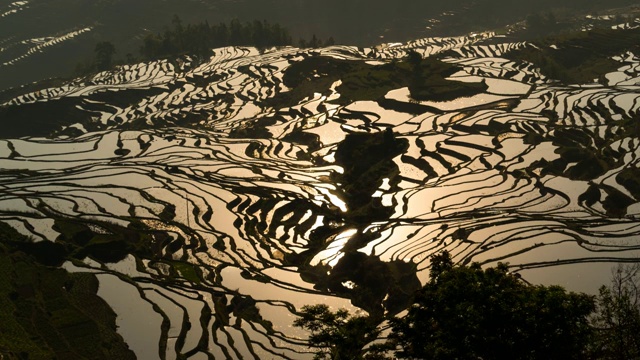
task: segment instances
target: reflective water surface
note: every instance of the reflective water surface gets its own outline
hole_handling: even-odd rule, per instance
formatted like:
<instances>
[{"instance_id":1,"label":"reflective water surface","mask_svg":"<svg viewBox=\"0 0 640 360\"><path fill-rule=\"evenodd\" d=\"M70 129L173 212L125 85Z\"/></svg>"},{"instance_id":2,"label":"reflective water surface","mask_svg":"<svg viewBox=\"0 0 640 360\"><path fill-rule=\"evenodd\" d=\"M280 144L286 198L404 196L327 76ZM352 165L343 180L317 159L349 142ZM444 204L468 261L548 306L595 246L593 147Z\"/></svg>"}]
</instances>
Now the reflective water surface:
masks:
<instances>
[{"instance_id":1,"label":"reflective water surface","mask_svg":"<svg viewBox=\"0 0 640 360\"><path fill-rule=\"evenodd\" d=\"M337 46L312 50L292 48L272 49L262 53L252 48L233 47L218 49L208 62L195 66L162 61L128 66L64 86L19 96L8 103L22 108L67 99L91 121L66 125L56 138L32 137L0 140L0 219L37 241L54 241L70 228L64 221L89 228L93 241L109 241L124 229L135 229L138 234L125 256L112 262L90 256L64 265L70 271L96 271L100 284L99 293L118 314L119 331L140 358L153 358L159 352L169 360L188 353L191 358L312 358L302 330L292 327L296 311L306 304L329 303L332 307L394 314L404 297L428 278L429 255L447 249L457 262L476 261L488 266L505 261L532 283L559 283L572 290L592 292L607 279L612 262L637 258L640 250L640 196L625 178L638 172L640 138L638 130L640 63L635 53L620 56L620 71L606 75L607 84L560 85L542 76L533 65L513 62L500 56L527 43L481 44L491 33L464 37L425 39L378 49ZM428 57L448 51L443 61L458 64L461 70L450 77L451 81L488 83L486 93L444 102L413 102L406 87L389 91L384 98L394 103L367 100L338 105L338 83L326 94L317 93L283 109L265 105L265 100L287 91L282 75L291 65L313 55L380 64L405 57L410 49ZM387 131L407 148L389 161L398 174L375 184L376 217L353 217L353 199L346 198L338 150L351 133L377 134ZM585 154L597 154L598 166L582 161ZM133 101L112 101L122 94L131 94ZM566 155L577 146L583 149L579 157ZM418 113L402 105L425 106ZM363 303L364 294L373 294Z\"/></svg>"}]
</instances>

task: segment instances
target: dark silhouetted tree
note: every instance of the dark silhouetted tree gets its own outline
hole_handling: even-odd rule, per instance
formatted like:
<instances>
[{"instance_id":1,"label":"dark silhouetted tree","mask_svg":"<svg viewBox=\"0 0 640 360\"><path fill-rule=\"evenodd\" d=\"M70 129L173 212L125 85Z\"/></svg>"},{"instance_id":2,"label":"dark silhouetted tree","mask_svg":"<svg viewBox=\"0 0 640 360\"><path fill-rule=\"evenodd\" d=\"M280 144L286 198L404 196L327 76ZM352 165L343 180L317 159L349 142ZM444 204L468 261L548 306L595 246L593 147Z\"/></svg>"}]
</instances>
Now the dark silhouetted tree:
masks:
<instances>
[{"instance_id":1,"label":"dark silhouetted tree","mask_svg":"<svg viewBox=\"0 0 640 360\"><path fill-rule=\"evenodd\" d=\"M321 42L320 41L316 36L314 33L311 40L308 45L308 46L312 48L317 48L319 47Z\"/></svg>"},{"instance_id":2,"label":"dark silhouetted tree","mask_svg":"<svg viewBox=\"0 0 640 360\"><path fill-rule=\"evenodd\" d=\"M277 24L272 25L265 21L255 21L243 23L234 18L229 24L222 23L218 25L211 25L207 22L196 24L183 25L179 17L174 16L171 29L167 28L162 34L148 34L144 39L140 51L145 59L153 59L173 57L186 54L205 58L210 55L211 49L226 46L254 46L261 50L273 46L283 46L291 44L291 38L287 30Z\"/></svg>"},{"instance_id":3,"label":"dark silhouetted tree","mask_svg":"<svg viewBox=\"0 0 640 360\"><path fill-rule=\"evenodd\" d=\"M382 354L382 347L375 346L365 349L366 345L377 339L380 332L375 323L365 316L349 316L348 311L341 309L336 312L332 312L327 305L321 304L310 306L303 306L300 317L294 321L294 326L300 327L310 331L309 346L317 349L314 359L352 360L359 359L381 359L386 358Z\"/></svg>"},{"instance_id":4,"label":"dark silhouetted tree","mask_svg":"<svg viewBox=\"0 0 640 360\"><path fill-rule=\"evenodd\" d=\"M100 71L107 70L111 68L113 63L113 56L116 52L115 47L111 42L105 41L97 43L94 50L95 54L95 65L97 70Z\"/></svg>"},{"instance_id":5,"label":"dark silhouetted tree","mask_svg":"<svg viewBox=\"0 0 640 360\"><path fill-rule=\"evenodd\" d=\"M332 36L330 37L324 42L323 46L330 46L335 45L335 41L333 37Z\"/></svg>"},{"instance_id":6,"label":"dark silhouetted tree","mask_svg":"<svg viewBox=\"0 0 640 360\"><path fill-rule=\"evenodd\" d=\"M571 359L584 358L591 333L588 317L594 309L594 299L590 295L571 293L558 286L535 286L525 283L517 275L509 273L507 266L503 264L484 270L476 263L470 266L454 265L448 253L444 252L432 258L431 279L416 295L415 303L409 309L406 317L393 319L390 339L396 347L396 356L400 358L451 359Z\"/></svg>"},{"instance_id":7,"label":"dark silhouetted tree","mask_svg":"<svg viewBox=\"0 0 640 360\"><path fill-rule=\"evenodd\" d=\"M600 287L597 303L597 311L593 318L593 324L596 329L597 335L594 339L593 344L594 349L593 357L600 359L640 359L640 264L624 266L620 265L614 271L610 285Z\"/></svg>"}]
</instances>

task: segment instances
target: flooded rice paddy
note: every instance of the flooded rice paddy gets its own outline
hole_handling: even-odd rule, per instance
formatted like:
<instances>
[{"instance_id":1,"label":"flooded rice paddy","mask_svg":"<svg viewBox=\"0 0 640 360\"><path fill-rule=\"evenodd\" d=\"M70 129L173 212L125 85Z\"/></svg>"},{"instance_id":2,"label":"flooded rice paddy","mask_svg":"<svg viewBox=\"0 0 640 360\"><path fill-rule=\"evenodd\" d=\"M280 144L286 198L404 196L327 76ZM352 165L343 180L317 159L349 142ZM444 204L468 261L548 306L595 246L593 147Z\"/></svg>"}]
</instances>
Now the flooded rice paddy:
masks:
<instances>
[{"instance_id":1,"label":"flooded rice paddy","mask_svg":"<svg viewBox=\"0 0 640 360\"><path fill-rule=\"evenodd\" d=\"M290 47L260 52L253 48L233 47L216 49L210 60L197 65L188 58L130 65L61 86L19 96L4 104L23 110L42 105L41 116L58 116L54 136L17 136L0 141L0 219L36 241L63 241L77 244L88 231L90 244L109 243L124 229L136 229L135 244L107 259L94 252L63 264L68 271L97 273L101 295L117 313L119 331L139 358L174 358L183 353L191 359L230 358L312 358L302 330L291 326L302 305L326 303L336 308L394 313L404 297L428 279L429 255L448 249L456 262L476 261L488 266L504 261L531 282L563 285L570 289L591 292L608 279L612 263L637 258L640 253L640 197L637 178L639 163L640 59L633 53L619 54L620 70L606 75L604 83L562 85L547 78L532 64L507 60L503 54L529 44L502 42L493 32L466 37L434 38L375 48L336 46L308 51ZM290 66L310 57L321 56L380 66L404 58L411 49L426 57L439 55L460 68L449 81L487 84L484 93L446 101L413 101L406 87L390 90L382 101L362 100L340 104L340 82L284 107L266 101L290 90L282 79ZM341 177L338 149L351 133L389 133L406 148L391 160L395 180L381 179L372 195L377 216L353 218ZM373 294L365 305L362 294ZM62 114L54 104L67 106Z\"/></svg>"}]
</instances>

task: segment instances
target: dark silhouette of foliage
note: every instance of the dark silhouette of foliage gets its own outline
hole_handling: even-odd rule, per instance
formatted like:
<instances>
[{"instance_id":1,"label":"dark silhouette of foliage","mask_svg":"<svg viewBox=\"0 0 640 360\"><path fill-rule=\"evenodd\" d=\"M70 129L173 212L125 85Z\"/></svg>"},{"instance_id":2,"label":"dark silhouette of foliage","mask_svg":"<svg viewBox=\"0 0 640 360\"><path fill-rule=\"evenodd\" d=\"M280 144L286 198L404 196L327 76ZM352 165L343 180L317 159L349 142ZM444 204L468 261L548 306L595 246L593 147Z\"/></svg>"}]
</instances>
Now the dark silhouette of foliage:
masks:
<instances>
[{"instance_id":1,"label":"dark silhouette of foliage","mask_svg":"<svg viewBox=\"0 0 640 360\"><path fill-rule=\"evenodd\" d=\"M95 49L95 56L96 54L95 62L95 66L96 70L100 71L107 70L111 68L113 64L113 56L116 52L115 46L110 42L104 41L96 44Z\"/></svg>"},{"instance_id":2,"label":"dark silhouette of foliage","mask_svg":"<svg viewBox=\"0 0 640 360\"><path fill-rule=\"evenodd\" d=\"M509 272L505 263L494 268L482 269L478 264L466 265L455 265L447 251L432 257L430 281L416 293L414 302L404 317L390 319L391 328L387 343L371 345L379 334L378 326L379 318L358 316L350 317L345 309L332 313L326 305L305 306L294 325L310 331L309 345L318 349L316 358L346 359L383 358L393 350L395 358L426 359L567 359L600 358L613 359L636 358L638 328L626 325L622 318L630 318L638 325L638 290L628 282L623 286L614 284L608 291L602 290L599 300L599 313L596 323L601 325L601 331L595 331L590 318L596 309L594 297L586 294L568 292L560 286L544 286L528 284L517 275ZM612 329L623 331L624 339L612 332L606 338L600 334ZM618 336L620 343L613 344L609 337ZM626 347L627 352L621 353L621 347ZM611 354L624 354L617 357Z\"/></svg>"},{"instance_id":3,"label":"dark silhouette of foliage","mask_svg":"<svg viewBox=\"0 0 640 360\"><path fill-rule=\"evenodd\" d=\"M555 15L551 12L543 13L534 13L527 15L526 19L526 23L529 33L538 35L552 32L557 30L558 26L557 21Z\"/></svg>"},{"instance_id":4,"label":"dark silhouette of foliage","mask_svg":"<svg viewBox=\"0 0 640 360\"><path fill-rule=\"evenodd\" d=\"M414 263L407 263L401 260L396 260L388 262L381 261L379 257L367 255L356 250L376 238L372 234L358 233L353 236L344 248L345 254L331 270L328 275L326 270L322 272L319 267L314 280L315 288L331 292L350 299L352 304L366 311L372 320L382 319L386 315L396 314L407 308L411 303L414 294L421 286L420 282L416 275L416 267ZM348 287L343 284L352 283Z\"/></svg>"},{"instance_id":5,"label":"dark silhouette of foliage","mask_svg":"<svg viewBox=\"0 0 640 360\"><path fill-rule=\"evenodd\" d=\"M347 215L356 221L370 222L374 220L387 218L393 210L377 204L378 199L372 198L372 194L379 188L384 178L389 179L390 185L395 186L399 182L397 165L393 162L393 158L405 151L408 145L406 139L396 138L392 130L389 128L383 132L373 133L358 133L348 134L343 142L339 144L335 154L336 161L345 171L341 174L336 174L336 183L342 184L341 188L345 202L350 211Z\"/></svg>"},{"instance_id":6,"label":"dark silhouette of foliage","mask_svg":"<svg viewBox=\"0 0 640 360\"><path fill-rule=\"evenodd\" d=\"M365 316L350 316L347 310L341 309L336 312L331 311L327 305L320 304L311 306L303 306L300 317L294 321L294 326L300 327L310 331L309 346L317 349L314 359L352 360L357 359L381 359L385 357L379 352L380 348L375 346L366 350L362 349L377 338L380 332L375 323Z\"/></svg>"},{"instance_id":7,"label":"dark silhouette of foliage","mask_svg":"<svg viewBox=\"0 0 640 360\"><path fill-rule=\"evenodd\" d=\"M298 43L300 48L317 48L325 46L331 46L335 44L335 41L333 37L330 37L326 40L322 40L315 35L317 34L313 34L311 39L307 41L307 40L301 38Z\"/></svg>"},{"instance_id":8,"label":"dark silhouette of foliage","mask_svg":"<svg viewBox=\"0 0 640 360\"><path fill-rule=\"evenodd\" d=\"M266 21L241 22L237 19L232 20L229 24L221 23L217 25L211 25L207 22L196 24L189 24L184 26L178 16L174 16L171 29L167 28L163 33L150 34L145 37L140 50L142 55L146 59L153 59L171 57L186 54L204 57L209 55L212 48L228 46L253 46L262 49L273 46L283 46L291 44L291 37L286 29L277 24L271 24Z\"/></svg>"},{"instance_id":9,"label":"dark silhouette of foliage","mask_svg":"<svg viewBox=\"0 0 640 360\"><path fill-rule=\"evenodd\" d=\"M594 337L593 348L593 357L600 359L640 359L640 264L635 264L631 266L618 266L613 273L611 284L600 288L597 304L597 311L593 318L593 324L598 335Z\"/></svg>"},{"instance_id":10,"label":"dark silhouette of foliage","mask_svg":"<svg viewBox=\"0 0 640 360\"><path fill-rule=\"evenodd\" d=\"M569 292L558 286L536 286L525 283L519 276L509 273L506 264L484 270L476 263L470 266L454 265L448 253L444 252L432 258L432 278L417 294L414 305L410 307L405 317L393 319L391 340L398 348L396 355L401 358L454 359L569 359L584 358L591 333L589 316L595 308L593 296Z\"/></svg>"}]
</instances>

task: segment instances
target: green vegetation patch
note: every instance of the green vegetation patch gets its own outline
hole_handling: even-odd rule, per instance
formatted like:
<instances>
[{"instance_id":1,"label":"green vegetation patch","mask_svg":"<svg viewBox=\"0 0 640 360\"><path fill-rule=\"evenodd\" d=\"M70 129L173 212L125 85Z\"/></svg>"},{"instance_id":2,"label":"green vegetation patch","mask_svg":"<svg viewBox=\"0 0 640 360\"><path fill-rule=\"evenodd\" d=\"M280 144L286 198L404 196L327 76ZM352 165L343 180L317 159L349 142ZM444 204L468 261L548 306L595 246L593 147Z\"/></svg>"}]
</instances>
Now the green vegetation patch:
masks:
<instances>
[{"instance_id":1,"label":"green vegetation patch","mask_svg":"<svg viewBox=\"0 0 640 360\"><path fill-rule=\"evenodd\" d=\"M197 284L201 283L201 274L196 265L190 264L190 263L174 261L175 262L171 262L172 268L176 271L178 276L184 279L193 283Z\"/></svg>"}]
</instances>

